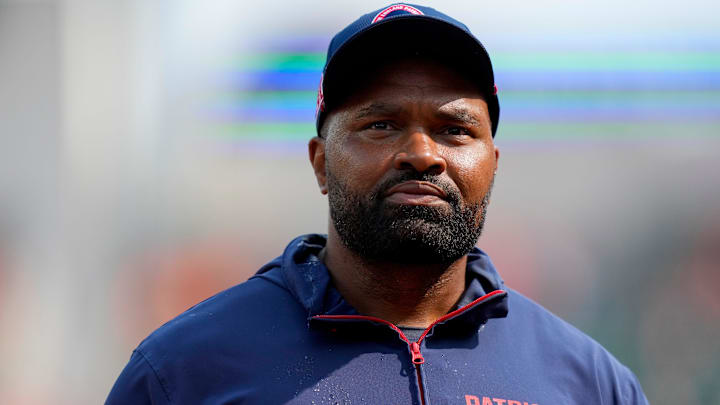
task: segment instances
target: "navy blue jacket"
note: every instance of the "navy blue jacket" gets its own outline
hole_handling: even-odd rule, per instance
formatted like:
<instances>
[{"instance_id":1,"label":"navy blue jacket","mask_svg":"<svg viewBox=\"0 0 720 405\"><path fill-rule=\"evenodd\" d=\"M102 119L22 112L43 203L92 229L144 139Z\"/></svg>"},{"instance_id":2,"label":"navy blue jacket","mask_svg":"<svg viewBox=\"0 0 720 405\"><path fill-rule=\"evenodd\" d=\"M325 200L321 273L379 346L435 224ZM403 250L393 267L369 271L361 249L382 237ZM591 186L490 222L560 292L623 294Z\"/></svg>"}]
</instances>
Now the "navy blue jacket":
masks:
<instances>
[{"instance_id":1,"label":"navy blue jacket","mask_svg":"<svg viewBox=\"0 0 720 405\"><path fill-rule=\"evenodd\" d=\"M109 394L106 404L294 404L473 405L644 404L648 403L634 375L596 342L512 289L506 288L486 254L477 249L469 254L467 273L469 284L456 309L430 326L417 342L410 342L396 326L380 319L363 316L347 304L332 285L327 269L317 255L326 242L323 235L304 235L292 241L282 255L259 270L250 280L205 300L159 328L139 345Z\"/></svg>"}]
</instances>

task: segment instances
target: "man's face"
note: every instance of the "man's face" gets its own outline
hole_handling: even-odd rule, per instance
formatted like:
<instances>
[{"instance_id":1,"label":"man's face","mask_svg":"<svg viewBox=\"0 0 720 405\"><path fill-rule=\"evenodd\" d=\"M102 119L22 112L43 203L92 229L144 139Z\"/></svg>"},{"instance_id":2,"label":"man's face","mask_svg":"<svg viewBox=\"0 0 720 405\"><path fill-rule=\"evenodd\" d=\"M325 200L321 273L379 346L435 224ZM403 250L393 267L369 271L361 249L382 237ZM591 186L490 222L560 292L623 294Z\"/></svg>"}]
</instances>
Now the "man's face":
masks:
<instances>
[{"instance_id":1,"label":"man's face","mask_svg":"<svg viewBox=\"0 0 720 405\"><path fill-rule=\"evenodd\" d=\"M419 59L407 59L392 63L371 75L364 86L328 115L325 125L324 161L313 160L320 186L328 192L332 224L343 244L368 261L385 261L399 263L450 263L462 257L472 249L481 233L498 158L498 151L493 142L487 105L474 85L453 71L433 62Z\"/></svg>"}]
</instances>

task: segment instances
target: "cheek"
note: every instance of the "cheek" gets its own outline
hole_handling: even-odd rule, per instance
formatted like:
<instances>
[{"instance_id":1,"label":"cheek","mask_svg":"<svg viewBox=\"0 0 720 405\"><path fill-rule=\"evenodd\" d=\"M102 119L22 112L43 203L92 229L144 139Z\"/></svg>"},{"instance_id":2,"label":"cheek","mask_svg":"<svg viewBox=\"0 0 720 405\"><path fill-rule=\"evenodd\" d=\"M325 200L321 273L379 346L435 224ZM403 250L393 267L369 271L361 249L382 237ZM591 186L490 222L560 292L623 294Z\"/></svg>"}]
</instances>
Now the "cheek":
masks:
<instances>
[{"instance_id":1,"label":"cheek","mask_svg":"<svg viewBox=\"0 0 720 405\"><path fill-rule=\"evenodd\" d=\"M328 169L338 178L354 189L360 191L369 192L378 182L388 170L388 166L392 161L391 157L387 151L389 148L384 148L380 145L370 145L352 140L347 138L341 142L333 143L333 145L327 149L327 161Z\"/></svg>"},{"instance_id":2,"label":"cheek","mask_svg":"<svg viewBox=\"0 0 720 405\"><path fill-rule=\"evenodd\" d=\"M494 174L495 168L495 157L493 148L484 145L481 147L473 148L472 151L460 151L456 150L452 151L452 164L448 163L448 169L450 176L455 178L455 181L462 195L470 201L474 201L479 202L484 197L488 190Z\"/></svg>"}]
</instances>

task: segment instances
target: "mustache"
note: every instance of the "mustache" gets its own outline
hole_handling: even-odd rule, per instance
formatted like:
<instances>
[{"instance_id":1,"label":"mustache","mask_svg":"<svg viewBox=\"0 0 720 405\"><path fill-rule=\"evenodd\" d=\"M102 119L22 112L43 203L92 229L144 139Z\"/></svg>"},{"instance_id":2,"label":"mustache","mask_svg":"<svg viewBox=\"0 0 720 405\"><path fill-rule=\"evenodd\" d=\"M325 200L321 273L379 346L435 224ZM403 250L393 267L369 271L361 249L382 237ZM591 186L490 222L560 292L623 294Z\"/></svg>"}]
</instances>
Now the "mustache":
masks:
<instances>
[{"instance_id":1,"label":"mustache","mask_svg":"<svg viewBox=\"0 0 720 405\"><path fill-rule=\"evenodd\" d=\"M380 183L372 193L370 197L371 200L379 200L391 188L401 183L409 181L422 181L430 183L438 187L444 191L447 197L448 202L452 204L459 204L462 198L458 189L449 181L437 175L427 173L427 172L422 173L415 171L406 171L387 179Z\"/></svg>"}]
</instances>

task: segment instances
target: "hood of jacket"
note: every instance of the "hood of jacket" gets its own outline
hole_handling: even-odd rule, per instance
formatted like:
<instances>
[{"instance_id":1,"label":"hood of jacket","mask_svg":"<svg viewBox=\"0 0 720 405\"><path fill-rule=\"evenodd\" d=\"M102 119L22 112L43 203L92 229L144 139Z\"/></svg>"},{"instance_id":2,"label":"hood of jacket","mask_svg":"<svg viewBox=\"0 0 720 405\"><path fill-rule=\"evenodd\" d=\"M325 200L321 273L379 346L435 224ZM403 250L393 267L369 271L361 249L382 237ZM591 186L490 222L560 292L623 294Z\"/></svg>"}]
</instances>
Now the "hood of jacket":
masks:
<instances>
[{"instance_id":1,"label":"hood of jacket","mask_svg":"<svg viewBox=\"0 0 720 405\"><path fill-rule=\"evenodd\" d=\"M267 275L273 270L278 270L282 279L282 283L306 310L309 318L318 315L357 315L357 311L345 301L338 291L333 287L328 269L319 257L319 253L325 246L327 239L326 235L316 234L300 235L290 242L281 255L261 268L256 274L260 276ZM487 254L476 247L468 255L466 274L466 289L451 313L457 313L450 321L476 327L491 318L502 318L508 314L507 295L504 291L504 283ZM485 305L472 305L482 298L494 292L498 293Z\"/></svg>"}]
</instances>

